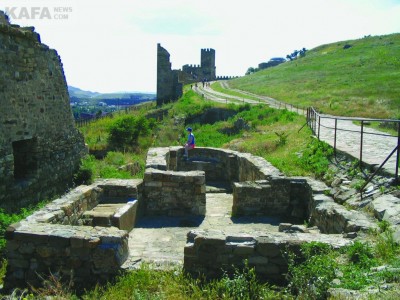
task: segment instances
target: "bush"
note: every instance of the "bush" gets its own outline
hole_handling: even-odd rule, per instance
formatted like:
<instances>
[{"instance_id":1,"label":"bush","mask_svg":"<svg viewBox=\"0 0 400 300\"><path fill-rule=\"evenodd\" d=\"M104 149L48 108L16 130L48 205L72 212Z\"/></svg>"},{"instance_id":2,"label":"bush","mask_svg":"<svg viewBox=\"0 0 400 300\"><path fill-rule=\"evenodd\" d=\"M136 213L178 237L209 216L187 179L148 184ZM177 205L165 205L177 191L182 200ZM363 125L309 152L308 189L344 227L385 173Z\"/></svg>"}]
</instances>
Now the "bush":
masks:
<instances>
[{"instance_id":1,"label":"bush","mask_svg":"<svg viewBox=\"0 0 400 300\"><path fill-rule=\"evenodd\" d=\"M74 176L74 181L75 185L81 185L83 184L88 185L92 183L94 179L94 177L96 161L95 157L92 155L86 155L82 160L81 158L81 163L80 167L78 171Z\"/></svg>"},{"instance_id":2,"label":"bush","mask_svg":"<svg viewBox=\"0 0 400 300\"><path fill-rule=\"evenodd\" d=\"M144 116L137 117L130 115L126 115L117 119L110 125L109 130L109 134L108 141L109 145L112 149L121 150L130 149L138 144L139 136L144 136L148 135L155 126L155 122L154 119L148 119Z\"/></svg>"},{"instance_id":3,"label":"bush","mask_svg":"<svg viewBox=\"0 0 400 300\"><path fill-rule=\"evenodd\" d=\"M374 265L375 262L374 257L372 250L372 249L367 243L363 243L359 241L356 241L353 245L349 246L347 253L349 257L350 262L354 263L353 264L361 266L363 268L368 268Z\"/></svg>"},{"instance_id":4,"label":"bush","mask_svg":"<svg viewBox=\"0 0 400 300\"><path fill-rule=\"evenodd\" d=\"M314 139L307 145L300 158L300 163L304 169L308 170L314 173L317 178L322 178L327 171L328 171L330 162L329 159L333 154L333 148L325 142Z\"/></svg>"},{"instance_id":5,"label":"bush","mask_svg":"<svg viewBox=\"0 0 400 300\"><path fill-rule=\"evenodd\" d=\"M314 242L310 243L304 244L301 247L301 252L305 261L301 263L297 263L295 254L289 252L289 274L290 282L289 287L290 291L301 299L326 299L327 294L326 293L331 284L332 281L335 277L335 270L337 269L338 265L335 259L335 254L329 246L325 244Z\"/></svg>"}]
</instances>

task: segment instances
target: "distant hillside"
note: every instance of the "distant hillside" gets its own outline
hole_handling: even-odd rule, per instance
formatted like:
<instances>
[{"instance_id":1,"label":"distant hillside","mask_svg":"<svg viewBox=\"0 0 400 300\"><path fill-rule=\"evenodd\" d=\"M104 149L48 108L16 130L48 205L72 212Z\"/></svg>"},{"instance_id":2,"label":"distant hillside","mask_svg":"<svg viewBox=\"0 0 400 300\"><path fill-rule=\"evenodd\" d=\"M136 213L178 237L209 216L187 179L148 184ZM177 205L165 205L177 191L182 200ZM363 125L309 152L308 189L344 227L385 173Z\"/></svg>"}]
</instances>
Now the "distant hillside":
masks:
<instances>
[{"instance_id":1,"label":"distant hillside","mask_svg":"<svg viewBox=\"0 0 400 300\"><path fill-rule=\"evenodd\" d=\"M400 33L390 35L367 37L356 40L342 41L320 46L306 52L306 56L250 75L229 81L231 87L269 96L285 102L306 106L314 106L323 112L338 115L357 116L385 118L400 118Z\"/></svg>"},{"instance_id":2,"label":"distant hillside","mask_svg":"<svg viewBox=\"0 0 400 300\"><path fill-rule=\"evenodd\" d=\"M68 86L68 89L70 97L70 102L73 114L75 119L90 119L119 110L124 109L131 106L140 104L144 102L153 101L157 98L155 93L128 92L112 93L101 93L82 90L76 87Z\"/></svg>"},{"instance_id":3,"label":"distant hillside","mask_svg":"<svg viewBox=\"0 0 400 300\"><path fill-rule=\"evenodd\" d=\"M68 90L70 97L85 98L91 98L96 96L101 94L100 93L88 91L85 91L78 88L72 86L68 86Z\"/></svg>"},{"instance_id":4,"label":"distant hillside","mask_svg":"<svg viewBox=\"0 0 400 300\"><path fill-rule=\"evenodd\" d=\"M103 93L87 91L71 86L68 86L69 96L70 94L71 99L74 98L84 99L86 100L91 99L95 100L114 99L133 99L131 98L140 99L155 99L156 95L155 93L130 92Z\"/></svg>"}]
</instances>

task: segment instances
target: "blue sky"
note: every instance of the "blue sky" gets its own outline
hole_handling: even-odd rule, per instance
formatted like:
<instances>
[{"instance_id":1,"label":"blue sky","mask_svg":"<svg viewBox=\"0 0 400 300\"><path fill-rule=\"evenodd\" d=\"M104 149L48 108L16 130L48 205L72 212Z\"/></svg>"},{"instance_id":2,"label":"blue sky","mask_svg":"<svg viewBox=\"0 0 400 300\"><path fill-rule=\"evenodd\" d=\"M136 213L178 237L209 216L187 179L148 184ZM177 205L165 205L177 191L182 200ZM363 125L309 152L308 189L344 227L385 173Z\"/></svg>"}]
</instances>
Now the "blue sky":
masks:
<instances>
[{"instance_id":1,"label":"blue sky","mask_svg":"<svg viewBox=\"0 0 400 300\"><path fill-rule=\"evenodd\" d=\"M366 35L379 35L400 32L400 0L248 0L244 1L222 0L112 0L1 0L0 10L10 9L12 13L11 22L24 26L34 26L45 44L57 50L62 60L68 84L87 90L103 92L126 91L156 91L156 51L158 42L170 52L173 69L179 69L185 64L200 64L200 48L215 48L217 75L243 75L250 66L256 67L260 62L267 61L272 57L284 57L296 49L305 48L310 49L323 44L344 40L361 38Z\"/></svg>"}]
</instances>

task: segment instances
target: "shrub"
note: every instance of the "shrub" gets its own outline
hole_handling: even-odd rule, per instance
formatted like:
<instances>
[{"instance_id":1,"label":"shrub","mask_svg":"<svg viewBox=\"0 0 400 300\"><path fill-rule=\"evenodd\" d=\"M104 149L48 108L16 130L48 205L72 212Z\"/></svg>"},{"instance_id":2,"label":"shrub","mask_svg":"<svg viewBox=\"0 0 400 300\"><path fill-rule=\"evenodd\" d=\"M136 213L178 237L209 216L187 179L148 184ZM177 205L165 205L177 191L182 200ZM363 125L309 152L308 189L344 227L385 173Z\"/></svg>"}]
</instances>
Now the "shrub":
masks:
<instances>
[{"instance_id":1,"label":"shrub","mask_svg":"<svg viewBox=\"0 0 400 300\"><path fill-rule=\"evenodd\" d=\"M140 135L144 136L148 135L151 131L151 129L155 127L155 123L154 119L148 119L144 116L136 117L132 115L124 115L117 119L110 125L109 130L109 135L108 140L109 146L113 149L121 150L130 149L138 144L138 139Z\"/></svg>"},{"instance_id":2,"label":"shrub","mask_svg":"<svg viewBox=\"0 0 400 300\"><path fill-rule=\"evenodd\" d=\"M246 260L243 270L235 268L233 276L229 276L226 272L221 280L214 283L214 288L219 298L238 299L264 299L263 295L266 289L266 285L259 283L256 277L255 268L249 268Z\"/></svg>"},{"instance_id":3,"label":"shrub","mask_svg":"<svg viewBox=\"0 0 400 300\"><path fill-rule=\"evenodd\" d=\"M366 268L370 267L374 264L375 260L373 260L374 255L372 249L367 243L363 243L357 240L354 244L348 247L347 253L349 257L350 262L351 262L364 268Z\"/></svg>"},{"instance_id":4,"label":"shrub","mask_svg":"<svg viewBox=\"0 0 400 300\"><path fill-rule=\"evenodd\" d=\"M301 254L305 260L301 263L297 263L295 254L289 252L289 276L290 282L289 287L290 291L301 299L326 299L326 292L335 276L335 270L337 269L338 265L335 259L335 254L332 250L329 245L315 242L303 244L301 247Z\"/></svg>"},{"instance_id":5,"label":"shrub","mask_svg":"<svg viewBox=\"0 0 400 300\"><path fill-rule=\"evenodd\" d=\"M322 178L327 171L328 171L330 162L329 159L333 154L333 148L326 143L315 139L313 139L306 147L302 154L300 158L300 163L304 169L311 171L315 174L317 178Z\"/></svg>"},{"instance_id":6,"label":"shrub","mask_svg":"<svg viewBox=\"0 0 400 300\"><path fill-rule=\"evenodd\" d=\"M82 160L81 158L81 163L80 167L78 171L74 176L74 181L75 185L79 185L83 184L88 185L92 183L94 179L94 177L96 161L95 157L92 155L86 155Z\"/></svg>"}]
</instances>

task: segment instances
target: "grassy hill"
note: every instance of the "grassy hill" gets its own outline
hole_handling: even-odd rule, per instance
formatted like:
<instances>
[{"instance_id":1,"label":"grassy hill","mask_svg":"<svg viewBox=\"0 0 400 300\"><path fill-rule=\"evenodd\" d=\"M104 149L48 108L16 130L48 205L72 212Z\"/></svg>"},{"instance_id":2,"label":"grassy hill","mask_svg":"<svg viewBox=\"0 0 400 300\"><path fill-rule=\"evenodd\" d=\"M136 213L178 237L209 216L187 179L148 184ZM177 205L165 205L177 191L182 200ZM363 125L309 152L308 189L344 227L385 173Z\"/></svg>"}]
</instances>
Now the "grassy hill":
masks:
<instances>
[{"instance_id":1,"label":"grassy hill","mask_svg":"<svg viewBox=\"0 0 400 300\"><path fill-rule=\"evenodd\" d=\"M400 33L390 35L367 37L360 39L337 42L320 46L306 52L306 56L244 77L229 81L230 87L244 90L263 95L269 96L284 102L305 106L314 106L322 112L337 115L382 118L400 118ZM352 46L346 49L345 45Z\"/></svg>"}]
</instances>

